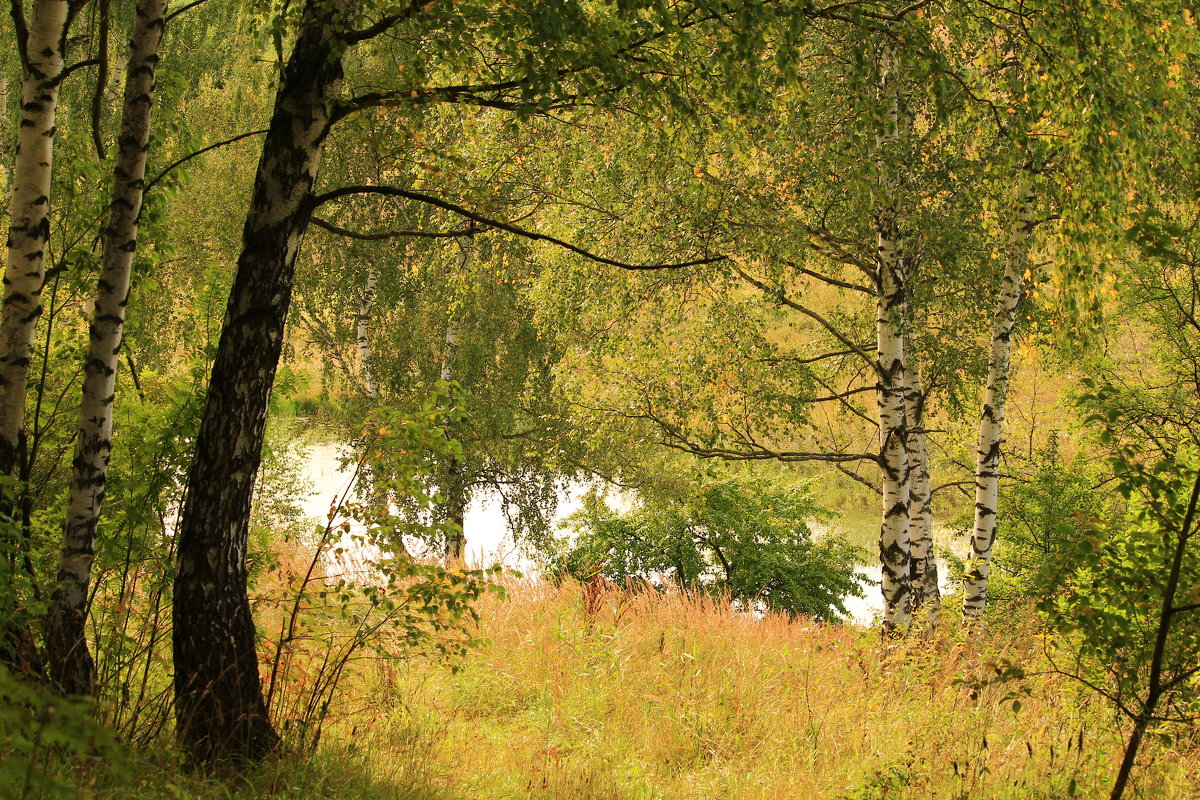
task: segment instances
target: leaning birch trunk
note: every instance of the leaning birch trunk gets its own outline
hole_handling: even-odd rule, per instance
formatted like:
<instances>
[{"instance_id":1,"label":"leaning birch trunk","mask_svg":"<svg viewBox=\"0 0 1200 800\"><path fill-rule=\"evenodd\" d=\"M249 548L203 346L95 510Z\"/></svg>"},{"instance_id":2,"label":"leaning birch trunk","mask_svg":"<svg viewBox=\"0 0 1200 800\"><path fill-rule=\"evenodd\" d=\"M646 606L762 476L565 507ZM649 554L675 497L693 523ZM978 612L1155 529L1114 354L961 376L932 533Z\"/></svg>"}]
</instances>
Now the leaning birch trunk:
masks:
<instances>
[{"instance_id":1,"label":"leaning birch trunk","mask_svg":"<svg viewBox=\"0 0 1200 800\"><path fill-rule=\"evenodd\" d=\"M251 202L243 229L243 241L213 367L176 534L177 560L173 604L173 639L175 708L179 742L192 761L205 765L261 760L278 747L279 739L269 719L261 689L255 628L248 597L246 560L250 506L262 450L270 394L282 348L297 256L312 211L312 192L342 77L342 59L347 43L336 33L347 8L345 3L306 0L293 50L277 88L274 108L257 169Z\"/></svg>"},{"instance_id":2,"label":"leaning birch trunk","mask_svg":"<svg viewBox=\"0 0 1200 800\"><path fill-rule=\"evenodd\" d=\"M64 44L72 15L68 0L37 0L28 19L24 40L18 42L22 63L21 112L9 194L9 225L0 329L0 483L0 518L11 517L21 469L26 398L33 343L37 322L43 312L41 300L45 276L45 260L50 231L49 216L55 124L60 86L64 75ZM21 674L41 674L40 656L27 622L22 621L15 590L3 586L3 606L0 610L0 660ZM27 552L20 531L5 524L0 546L13 574Z\"/></svg>"},{"instance_id":3,"label":"leaning birch trunk","mask_svg":"<svg viewBox=\"0 0 1200 800\"><path fill-rule=\"evenodd\" d=\"M48 241L53 148L58 97L64 69L63 44L71 15L68 0L37 0L28 23L27 41L23 42L23 63L21 116L14 164L2 316L0 320L0 476L16 476L32 346L36 325L42 311L41 298Z\"/></svg>"},{"instance_id":4,"label":"leaning birch trunk","mask_svg":"<svg viewBox=\"0 0 1200 800\"><path fill-rule=\"evenodd\" d=\"M466 542L465 533L465 518L466 496L462 466L458 458L451 457L446 470L446 488L444 493L445 519L453 526L447 537L446 556L450 562L459 562L464 559ZM440 376L441 381L447 383L454 379L453 364L458 345L457 332L452 319L446 329ZM447 438L452 435L447 425Z\"/></svg>"},{"instance_id":5,"label":"leaning birch trunk","mask_svg":"<svg viewBox=\"0 0 1200 800\"><path fill-rule=\"evenodd\" d=\"M879 96L884 113L883 128L876 138L877 183L873 195L879 277L876 301L877 345L877 399L879 423L880 462L882 469L882 514L880 540L881 584L883 599L883 632L885 636L903 633L909 619L909 582L908 475L905 402L904 316L907 303L905 254L899 219L899 181L889 160L889 153L907 127L902 120L894 51L887 50L882 54Z\"/></svg>"},{"instance_id":6,"label":"leaning birch trunk","mask_svg":"<svg viewBox=\"0 0 1200 800\"><path fill-rule=\"evenodd\" d=\"M357 315L356 341L367 398L373 402L379 399L379 383L374 367L374 358L370 340L370 329L375 299L378 291L379 269L372 259L368 264L367 280Z\"/></svg>"},{"instance_id":7,"label":"leaning birch trunk","mask_svg":"<svg viewBox=\"0 0 1200 800\"><path fill-rule=\"evenodd\" d=\"M997 519L999 487L999 470L1005 406L1010 378L1011 338L1028 258L1029 243L1033 232L1036 198L1033 170L1026 164L1018 187L1016 217L1012 227L1005 267L993 320L988 374L979 429L976 466L976 495L974 528L964 585L963 613L966 618L980 619L984 613Z\"/></svg>"},{"instance_id":8,"label":"leaning birch trunk","mask_svg":"<svg viewBox=\"0 0 1200 800\"><path fill-rule=\"evenodd\" d=\"M49 675L60 691L69 694L94 694L95 669L85 638L85 610L96 531L105 491L112 435L112 410L125 313L142 200L158 50L165 22L167 0L138 0L130 50L108 223L103 235L101 268L90 329L90 341L85 363L77 436L56 585L52 595L46 626L45 643Z\"/></svg>"},{"instance_id":9,"label":"leaning birch trunk","mask_svg":"<svg viewBox=\"0 0 1200 800\"><path fill-rule=\"evenodd\" d=\"M918 353L911 335L905 335L905 358L906 395L905 404L908 450L910 566L910 610L912 614L923 613L930 623L940 606L940 592L932 542L932 505L927 433L925 429L925 396Z\"/></svg>"}]
</instances>

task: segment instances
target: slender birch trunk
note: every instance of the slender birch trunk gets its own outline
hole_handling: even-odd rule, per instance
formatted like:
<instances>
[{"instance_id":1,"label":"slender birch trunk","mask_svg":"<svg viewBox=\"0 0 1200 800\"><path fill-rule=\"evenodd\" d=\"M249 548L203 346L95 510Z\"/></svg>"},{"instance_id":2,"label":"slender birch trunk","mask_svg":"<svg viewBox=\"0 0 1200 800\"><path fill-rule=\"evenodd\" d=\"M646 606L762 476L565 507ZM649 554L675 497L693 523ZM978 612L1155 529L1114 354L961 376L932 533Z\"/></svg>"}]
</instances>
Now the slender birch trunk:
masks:
<instances>
[{"instance_id":1,"label":"slender birch trunk","mask_svg":"<svg viewBox=\"0 0 1200 800\"><path fill-rule=\"evenodd\" d=\"M883 112L882 129L876 138L877 182L873 198L879 277L876 301L877 344L877 399L879 423L880 463L883 472L880 553L882 571L881 586L883 598L883 632L885 636L902 633L909 620L909 538L908 515L909 495L905 395L904 320L907 303L905 254L899 216L900 181L890 160L891 152L908 126L902 121L895 53L887 49L882 55L879 95Z\"/></svg>"},{"instance_id":2,"label":"slender birch trunk","mask_svg":"<svg viewBox=\"0 0 1200 800\"><path fill-rule=\"evenodd\" d=\"M1037 198L1031 164L1023 168L1017 191L1017 211L1011 230L1005 267L993 319L988 373L979 428L977 452L975 520L967 572L964 582L963 612L966 618L981 618L985 609L989 573L996 530L999 488L999 471L1004 415L1010 376L1011 338L1028 258L1028 250L1034 227L1034 215Z\"/></svg>"},{"instance_id":3,"label":"slender birch trunk","mask_svg":"<svg viewBox=\"0 0 1200 800\"><path fill-rule=\"evenodd\" d=\"M0 524L12 517L24 453L24 422L29 372L36 326L43 311L41 299L45 280L45 260L50 230L49 217L55 125L60 87L64 74L64 45L74 10L69 0L36 0L29 17L20 13L24 5L13 5L22 67L21 112L9 192L9 222L2 311L0 315L0 480L8 485L0 485ZM6 586L0 617L0 660L22 674L41 674L41 659L28 624L22 621L15 590ZM6 524L0 536L0 550L9 562L9 576L26 569L27 551L20 528Z\"/></svg>"},{"instance_id":4,"label":"slender birch trunk","mask_svg":"<svg viewBox=\"0 0 1200 800\"><path fill-rule=\"evenodd\" d=\"M37 322L42 313L41 297L45 275L45 257L49 234L49 214L56 113L64 65L63 45L72 14L69 0L36 0L24 41L20 43L23 63L21 115L14 166L4 287L3 313L0 317L0 475L15 476L18 462L32 344Z\"/></svg>"},{"instance_id":5,"label":"slender birch trunk","mask_svg":"<svg viewBox=\"0 0 1200 800\"><path fill-rule=\"evenodd\" d=\"M345 6L323 0L306 1L293 50L280 82L243 232L243 243L215 359L178 526L173 638L175 701L179 740L192 760L206 765L260 760L278 747L279 739L269 720L262 694L255 642L256 633L248 598L246 554L251 500L261 454L269 397L280 357L297 256L311 213L312 192L342 77L345 41L338 38L337 25Z\"/></svg>"},{"instance_id":6,"label":"slender birch trunk","mask_svg":"<svg viewBox=\"0 0 1200 800\"><path fill-rule=\"evenodd\" d=\"M905 404L908 448L910 567L910 611L915 615L921 611L928 617L936 613L940 605L940 592L932 542L932 505L927 433L925 429L925 397L918 351L910 334L905 336L906 378L906 393Z\"/></svg>"},{"instance_id":7,"label":"slender birch trunk","mask_svg":"<svg viewBox=\"0 0 1200 800\"><path fill-rule=\"evenodd\" d=\"M458 457L451 457L446 470L446 486L444 492L444 510L446 521L457 527L447 536L446 556L449 561L462 561L465 556L465 514L466 506L465 475ZM448 382L454 379L453 364L458 345L458 339L454 321L450 320L446 329L440 375L442 382Z\"/></svg>"},{"instance_id":8,"label":"slender birch trunk","mask_svg":"<svg viewBox=\"0 0 1200 800\"><path fill-rule=\"evenodd\" d=\"M357 317L356 340L367 398L372 401L378 400L380 391L377 375L374 366L374 358L370 340L370 326L374 305L378 290L379 271L375 261L369 261L366 284L361 301Z\"/></svg>"},{"instance_id":9,"label":"slender birch trunk","mask_svg":"<svg viewBox=\"0 0 1200 800\"><path fill-rule=\"evenodd\" d=\"M44 638L50 678L65 694L94 694L95 670L85 637L85 613L96 531L105 493L112 432L112 411L125 314L142 201L158 51L165 23L167 0L139 0L132 34L108 223L103 235L101 265L85 364L77 436L56 586L52 594Z\"/></svg>"}]
</instances>

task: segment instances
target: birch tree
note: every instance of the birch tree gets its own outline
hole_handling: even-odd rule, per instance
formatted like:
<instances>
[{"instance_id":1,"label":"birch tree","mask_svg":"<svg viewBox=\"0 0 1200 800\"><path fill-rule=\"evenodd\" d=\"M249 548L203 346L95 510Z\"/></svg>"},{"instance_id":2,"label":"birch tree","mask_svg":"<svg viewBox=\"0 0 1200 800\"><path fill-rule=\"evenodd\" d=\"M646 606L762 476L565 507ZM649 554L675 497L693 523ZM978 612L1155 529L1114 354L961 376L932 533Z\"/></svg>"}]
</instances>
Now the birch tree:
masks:
<instances>
[{"instance_id":1,"label":"birch tree","mask_svg":"<svg viewBox=\"0 0 1200 800\"><path fill-rule=\"evenodd\" d=\"M966 275L978 276L977 174L962 165L964 151L977 146L962 96L941 105L924 104L918 78L938 57L911 43L939 44L919 20L895 19L895 38L882 35L847 48L836 34L806 43L803 83L760 111L762 123L725 127L693 145L670 143L682 153L679 173L653 180L671 188L667 196L650 193L628 203L672 221L691 218L727 260L692 279L641 281L629 288L628 306L653 303L644 315L617 305L606 328L599 317L587 327L581 346L595 352L600 336L615 342L596 367L613 388L599 393L591 383L574 390L579 404L644 427L652 441L705 458L826 464L881 492L880 557L885 630L904 632L913 606L939 595L930 553L932 494L925 418L934 379L924 384L908 341L915 339L910 309L914 279L945 288L922 295L924 318L959 318L960 295L973 291L957 283ZM931 343L929 359L936 363L962 329L947 325L940 336L922 332ZM958 361L952 368L930 370L942 390L969 375ZM714 317L737 314L746 334L729 333ZM747 290L761 293L763 318L748 308ZM699 340L687 329L711 325L714 330ZM821 106L805 107L802 98L820 93ZM873 408L858 399L871 393L878 398ZM920 538L919 558L911 558L912 540ZM758 372L757 364L773 365L771 373ZM783 318L769 322L772 305ZM687 313L667 311L677 302ZM919 112L922 128L912 131Z\"/></svg>"},{"instance_id":2,"label":"birch tree","mask_svg":"<svg viewBox=\"0 0 1200 800\"><path fill-rule=\"evenodd\" d=\"M356 320L356 344L363 376L367 400L374 402L380 398L380 390L371 338L371 325L378 288L379 278L379 268L372 259L367 265L367 274Z\"/></svg>"},{"instance_id":3,"label":"birch tree","mask_svg":"<svg viewBox=\"0 0 1200 800\"><path fill-rule=\"evenodd\" d=\"M1096 15L1084 10L1065 17L1055 5L1031 5L1027 24L1015 27L1005 15L981 16L990 37L1006 44L992 49L984 64L998 76L980 92L1008 109L1009 119L995 122L1008 152L1023 151L1005 250L1004 267L992 314L988 364L975 451L975 513L964 585L963 608L965 620L976 624L984 614L1000 509L1000 470L1005 412L1011 371L1013 330L1024 283L1032 270L1029 255L1039 205L1051 206L1045 216L1056 219L1054 258L1063 292L1061 316L1078 330L1090 327L1095 295L1090 286L1106 271L1113 241L1134 232L1147 173L1180 126L1168 121L1180 104L1173 94L1186 40L1192 36L1193 24L1173 25L1174 10L1154 2L1133 4L1122 16ZM1130 53L1139 53L1141 62L1130 61ZM1001 150L1000 159L1016 160Z\"/></svg>"},{"instance_id":4,"label":"birch tree","mask_svg":"<svg viewBox=\"0 0 1200 800\"><path fill-rule=\"evenodd\" d=\"M12 10L22 74L20 120L12 175L3 305L0 315L0 479L5 493L17 492L22 456L26 398L35 329L42 312L41 298L44 284L46 255L50 234L50 203L56 115L61 84L68 74L65 59L67 33L74 18L84 3L79 0L35 0L28 12L24 2L13 2ZM29 632L22 630L11 609L6 609L8 619L0 620L0 659L24 672L37 671L37 658ZM9 532L4 535L5 556L14 563L25 548L20 536ZM0 501L0 508L6 517L12 509L11 495Z\"/></svg>"},{"instance_id":5,"label":"birch tree","mask_svg":"<svg viewBox=\"0 0 1200 800\"><path fill-rule=\"evenodd\" d=\"M27 17L24 2L13 3L13 13L22 70L21 111L9 211L9 233L6 259L4 305L0 321L0 474L15 476L21 447L19 437L23 426L30 351L37 321L40 316L47 244L50 236L49 216L56 113L61 83L67 74L64 49L68 29L83 3L76 0L35 0Z\"/></svg>"},{"instance_id":6,"label":"birch tree","mask_svg":"<svg viewBox=\"0 0 1200 800\"><path fill-rule=\"evenodd\" d=\"M84 623L96 531L104 496L111 448L113 405L116 388L116 377L142 201L158 53L167 14L167 0L139 0L129 48L123 106L108 222L103 232L100 274L92 314L77 434L57 578L47 619L45 637L48 672L59 689L68 694L92 694L95 690L94 666L86 641Z\"/></svg>"},{"instance_id":7,"label":"birch tree","mask_svg":"<svg viewBox=\"0 0 1200 800\"><path fill-rule=\"evenodd\" d=\"M242 251L213 368L177 534L177 570L173 603L176 716L180 740L193 760L203 764L261 758L276 748L279 739L268 719L260 687L254 625L246 592L246 554L250 501L261 454L268 399L278 363L294 265L305 228L308 203L340 85L347 34L342 5L311 0L304 6L295 43L280 81L273 113L257 170L253 198L244 229Z\"/></svg>"},{"instance_id":8,"label":"birch tree","mask_svg":"<svg viewBox=\"0 0 1200 800\"><path fill-rule=\"evenodd\" d=\"M902 631L908 622L910 586L909 567L910 549L909 516L910 498L907 412L905 407L906 369L904 346L905 310L907 306L906 286L909 276L900 197L902 189L894 150L910 126L901 102L896 54L885 44L879 62L879 87L881 130L875 137L877 194L873 197L879 290L876 300L877 358L877 396L883 509L880 538L884 636Z\"/></svg>"},{"instance_id":9,"label":"birch tree","mask_svg":"<svg viewBox=\"0 0 1200 800\"><path fill-rule=\"evenodd\" d=\"M923 390L921 366L914 337L909 329L905 334L905 409L908 440L908 456L910 563L909 573L910 595L910 611L914 616L923 610L932 619L940 608L940 590L938 570L933 550L932 527L933 522L931 470L925 415L926 394Z\"/></svg>"},{"instance_id":10,"label":"birch tree","mask_svg":"<svg viewBox=\"0 0 1200 800\"><path fill-rule=\"evenodd\" d=\"M999 494L1001 446L1003 435L1003 424L1011 371L1012 335L1023 284L1029 261L1029 246L1034 228L1037 197L1032 166L1027 162L1022 169L1016 195L1016 206L1010 230L1004 271L992 321L988 367L976 452L976 489L974 528L972 533L967 573L964 580L963 611L966 617L980 617L984 612L992 552L995 540Z\"/></svg>"},{"instance_id":11,"label":"birch tree","mask_svg":"<svg viewBox=\"0 0 1200 800\"><path fill-rule=\"evenodd\" d=\"M456 455L451 455L444 469L442 482L443 512L451 528L445 551L446 558L453 563L461 563L465 556L465 518L467 498L466 480L460 460ZM453 316L447 323L444 336L439 378L441 382L447 384L456 379L454 366L458 356L458 339L457 322ZM463 262L470 260L470 244L463 248ZM449 438L454 438L454 432L447 422L446 433Z\"/></svg>"}]
</instances>

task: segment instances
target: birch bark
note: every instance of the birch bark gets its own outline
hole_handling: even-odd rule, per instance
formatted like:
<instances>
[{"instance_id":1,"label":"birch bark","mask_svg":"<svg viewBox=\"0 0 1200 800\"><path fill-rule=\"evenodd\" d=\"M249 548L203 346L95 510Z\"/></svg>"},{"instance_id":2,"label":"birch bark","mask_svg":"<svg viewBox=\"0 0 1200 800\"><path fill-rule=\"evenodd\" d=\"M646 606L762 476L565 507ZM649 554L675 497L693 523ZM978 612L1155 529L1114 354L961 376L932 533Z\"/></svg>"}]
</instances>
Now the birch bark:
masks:
<instances>
[{"instance_id":1,"label":"birch bark","mask_svg":"<svg viewBox=\"0 0 1200 800\"><path fill-rule=\"evenodd\" d=\"M882 570L883 626L885 635L901 632L909 620L909 560L910 556L907 430L904 396L904 356L900 297L904 290L899 264L883 268L883 291L877 300L877 338L879 374L876 390L880 431L880 461L883 473L880 554ZM881 253L893 244L880 235Z\"/></svg>"},{"instance_id":2,"label":"birch bark","mask_svg":"<svg viewBox=\"0 0 1200 800\"><path fill-rule=\"evenodd\" d=\"M2 310L0 314L0 482L0 517L12 517L23 457L24 419L33 341L38 321L43 311L41 299L45 281L45 261L50 231L49 218L55 126L60 86L65 73L64 45L75 9L69 0L36 0L28 17L21 14L24 5L13 5L22 67L21 111L9 193L9 221ZM42 674L41 660L28 625L20 620L16 592L6 589L0 616L0 660L23 674ZM20 530L12 526L6 526L0 546L9 562L9 574L15 574L27 553Z\"/></svg>"},{"instance_id":3,"label":"birch bark","mask_svg":"<svg viewBox=\"0 0 1200 800\"><path fill-rule=\"evenodd\" d=\"M278 736L269 722L260 686L254 624L247 594L246 552L251 498L260 461L269 397L281 351L297 256L311 212L312 191L341 80L345 43L337 37L337 19L345 11L341 3L307 0L293 49L280 82L243 232L243 244L213 367L178 527L173 638L176 719L180 742L193 761L208 765L259 760L278 747Z\"/></svg>"},{"instance_id":4,"label":"birch bark","mask_svg":"<svg viewBox=\"0 0 1200 800\"><path fill-rule=\"evenodd\" d=\"M125 314L142 201L158 51L165 23L167 0L139 0L132 34L108 223L103 234L101 265L86 358L75 449L56 585L52 594L46 629L46 652L50 678L66 694L94 694L94 665L87 646L84 629L87 594L97 526L105 493L112 429L112 411Z\"/></svg>"},{"instance_id":5,"label":"birch bark","mask_svg":"<svg viewBox=\"0 0 1200 800\"><path fill-rule=\"evenodd\" d=\"M8 79L6 75L0 75L0 130L7 130L8 110ZM0 164L0 174L3 178L4 188L4 194L6 201L11 202L11 180L8 165L8 154L7 141L0 148L0 152L3 156L3 164Z\"/></svg>"},{"instance_id":6,"label":"birch bark","mask_svg":"<svg viewBox=\"0 0 1200 800\"><path fill-rule=\"evenodd\" d=\"M367 279L356 320L356 339L367 398L373 401L378 400L380 391L378 379L374 366L374 357L370 339L370 328L376 296L378 291L379 269L372 260L368 265Z\"/></svg>"},{"instance_id":7,"label":"birch bark","mask_svg":"<svg viewBox=\"0 0 1200 800\"><path fill-rule=\"evenodd\" d=\"M905 258L899 211L900 183L891 153L907 126L902 118L894 52L887 50L881 56L880 96L883 126L876 137L876 184L873 198L879 278L876 303L877 353L877 379L876 390L879 424L880 462L882 469L882 515L880 539L881 587L883 598L883 632L885 636L901 633L909 622L909 490L905 401L904 314L907 303Z\"/></svg>"},{"instance_id":8,"label":"birch bark","mask_svg":"<svg viewBox=\"0 0 1200 800\"><path fill-rule=\"evenodd\" d=\"M452 562L461 562L465 556L465 528L466 492L464 484L465 477L460 461L455 457L451 457L446 469L446 487L444 493L444 504L446 521L456 527L448 534L446 552L447 559ZM440 375L442 382L448 382L454 379L453 363L458 346L458 335L452 319L446 329ZM447 429L447 436L451 435Z\"/></svg>"},{"instance_id":9,"label":"birch bark","mask_svg":"<svg viewBox=\"0 0 1200 800\"><path fill-rule=\"evenodd\" d=\"M53 148L59 91L64 71L64 43L72 15L69 0L36 0L24 40L20 45L22 56L22 91L21 114L14 164L4 285L3 311L0 315L0 475L15 476L18 462L32 344L37 322L42 313L41 297L45 275L45 256L48 240Z\"/></svg>"},{"instance_id":10,"label":"birch bark","mask_svg":"<svg viewBox=\"0 0 1200 800\"><path fill-rule=\"evenodd\" d=\"M976 495L974 528L964 585L963 613L965 617L979 619L984 614L993 547L995 542L999 489L999 471L1005 407L1009 384L1011 360L1011 338L1028 258L1028 249L1035 223L1034 214L1037 197L1031 165L1027 163L1023 169L1017 191L1017 210L1010 234L1005 267L993 319L988 373L979 428L976 464Z\"/></svg>"},{"instance_id":11,"label":"birch bark","mask_svg":"<svg viewBox=\"0 0 1200 800\"><path fill-rule=\"evenodd\" d=\"M940 593L932 543L932 510L931 484L928 449L928 438L925 428L925 394L921 376L921 364L915 343L910 335L905 335L906 379L906 392L905 405L908 447L910 566L910 612L915 615L923 610L927 618L936 613L940 605Z\"/></svg>"}]
</instances>

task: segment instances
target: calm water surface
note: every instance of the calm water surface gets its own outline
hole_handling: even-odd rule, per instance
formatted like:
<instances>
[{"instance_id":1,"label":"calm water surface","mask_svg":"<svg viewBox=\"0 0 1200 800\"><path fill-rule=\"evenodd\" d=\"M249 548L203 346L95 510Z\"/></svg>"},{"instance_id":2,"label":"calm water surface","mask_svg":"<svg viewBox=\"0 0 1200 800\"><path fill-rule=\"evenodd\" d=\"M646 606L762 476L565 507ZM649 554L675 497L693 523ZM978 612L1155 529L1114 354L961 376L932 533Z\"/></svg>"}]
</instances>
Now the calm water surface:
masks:
<instances>
[{"instance_id":1,"label":"calm water surface","mask_svg":"<svg viewBox=\"0 0 1200 800\"><path fill-rule=\"evenodd\" d=\"M502 506L497 495L485 494L473 499L466 513L464 525L467 542L467 562L474 566L490 566L498 563L528 575L537 574L537 565L512 542ZM345 450L340 444L323 442L306 445L304 479L311 489L300 505L305 513L319 522L326 521L331 508L346 494L354 470L342 468L340 460ZM864 511L845 514L826 525L814 526L816 536L840 533L869 552L874 552L878 534L878 517ZM881 569L878 563L863 563L857 569L864 586L864 598L847 598L845 604L851 620L857 624L870 625L882 607L879 585ZM362 569L362 565L377 554L354 539L363 533L363 525L339 515L334 524L350 522L350 532L343 535L339 546L344 549L343 564L347 570ZM589 485L572 484L560 498L554 522L561 522L578 510ZM953 546L949 530L942 526L935 526L935 540L940 549ZM946 562L939 556L938 567L944 595L948 590Z\"/></svg>"}]
</instances>

